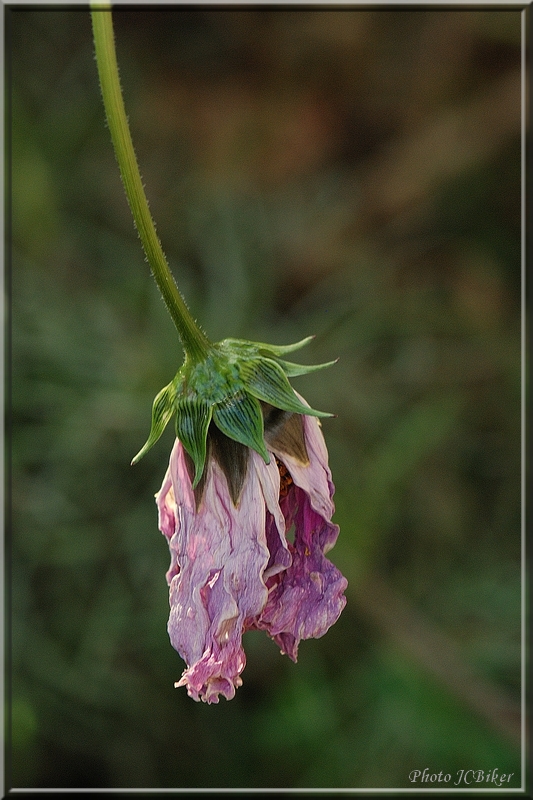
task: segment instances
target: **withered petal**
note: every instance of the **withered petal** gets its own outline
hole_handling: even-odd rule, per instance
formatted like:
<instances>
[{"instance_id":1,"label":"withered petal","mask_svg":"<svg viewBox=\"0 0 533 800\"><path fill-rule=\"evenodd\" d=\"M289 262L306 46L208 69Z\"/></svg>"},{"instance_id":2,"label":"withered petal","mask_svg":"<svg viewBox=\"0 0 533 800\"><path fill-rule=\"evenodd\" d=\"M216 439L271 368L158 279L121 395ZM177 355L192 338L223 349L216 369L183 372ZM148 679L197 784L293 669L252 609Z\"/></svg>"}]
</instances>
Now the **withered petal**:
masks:
<instances>
[{"instance_id":1,"label":"withered petal","mask_svg":"<svg viewBox=\"0 0 533 800\"><path fill-rule=\"evenodd\" d=\"M227 480L229 490L233 505L237 506L247 473L249 457L249 448L224 435L215 425L211 425L208 432L208 441L212 454L221 468Z\"/></svg>"},{"instance_id":2,"label":"withered petal","mask_svg":"<svg viewBox=\"0 0 533 800\"><path fill-rule=\"evenodd\" d=\"M264 417L264 434L265 440L270 447L295 458L305 467L310 463L305 440L302 415L282 410L266 403L261 403Z\"/></svg>"},{"instance_id":3,"label":"withered petal","mask_svg":"<svg viewBox=\"0 0 533 800\"><path fill-rule=\"evenodd\" d=\"M202 500L207 478L207 467L209 463L211 447L208 434L206 444L206 452L205 467L197 485L193 490L195 501L196 511L198 511ZM186 450L184 450L184 458L188 474L192 484L194 480L196 468L192 458Z\"/></svg>"}]
</instances>

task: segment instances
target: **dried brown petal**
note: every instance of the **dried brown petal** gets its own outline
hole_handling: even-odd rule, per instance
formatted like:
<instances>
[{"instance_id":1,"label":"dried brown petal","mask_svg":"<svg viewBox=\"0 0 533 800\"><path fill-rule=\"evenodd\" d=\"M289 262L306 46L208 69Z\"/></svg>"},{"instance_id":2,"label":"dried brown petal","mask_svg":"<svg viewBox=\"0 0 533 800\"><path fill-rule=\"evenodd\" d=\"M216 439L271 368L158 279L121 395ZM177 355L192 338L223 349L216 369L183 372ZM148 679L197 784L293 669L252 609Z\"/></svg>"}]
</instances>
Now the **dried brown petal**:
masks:
<instances>
[{"instance_id":1,"label":"dried brown petal","mask_svg":"<svg viewBox=\"0 0 533 800\"><path fill-rule=\"evenodd\" d=\"M295 458L303 465L309 465L309 459L305 441L302 415L296 414L279 409L263 402L262 407L264 418L264 436L267 443L271 448Z\"/></svg>"},{"instance_id":2,"label":"dried brown petal","mask_svg":"<svg viewBox=\"0 0 533 800\"><path fill-rule=\"evenodd\" d=\"M227 478L230 495L234 506L237 506L238 502L246 476L249 458L249 448L228 437L219 430L215 425L211 425L208 434L208 442L211 448L211 452Z\"/></svg>"}]
</instances>

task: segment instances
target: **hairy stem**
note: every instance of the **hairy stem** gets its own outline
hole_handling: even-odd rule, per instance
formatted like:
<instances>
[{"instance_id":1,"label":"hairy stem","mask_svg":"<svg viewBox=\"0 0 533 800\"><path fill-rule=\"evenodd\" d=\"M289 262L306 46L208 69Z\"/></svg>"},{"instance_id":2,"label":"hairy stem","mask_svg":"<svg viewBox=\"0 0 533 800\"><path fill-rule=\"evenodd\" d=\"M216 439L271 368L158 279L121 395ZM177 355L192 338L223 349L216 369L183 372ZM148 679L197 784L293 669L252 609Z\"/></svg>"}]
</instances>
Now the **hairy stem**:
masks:
<instances>
[{"instance_id":1,"label":"hairy stem","mask_svg":"<svg viewBox=\"0 0 533 800\"><path fill-rule=\"evenodd\" d=\"M126 194L139 235L153 275L176 327L187 357L191 360L197 361L206 357L211 345L206 336L194 320L174 280L157 235L144 190L131 137L120 86L115 48L111 10L103 4L92 4L91 13L97 65L105 110L113 144Z\"/></svg>"}]
</instances>

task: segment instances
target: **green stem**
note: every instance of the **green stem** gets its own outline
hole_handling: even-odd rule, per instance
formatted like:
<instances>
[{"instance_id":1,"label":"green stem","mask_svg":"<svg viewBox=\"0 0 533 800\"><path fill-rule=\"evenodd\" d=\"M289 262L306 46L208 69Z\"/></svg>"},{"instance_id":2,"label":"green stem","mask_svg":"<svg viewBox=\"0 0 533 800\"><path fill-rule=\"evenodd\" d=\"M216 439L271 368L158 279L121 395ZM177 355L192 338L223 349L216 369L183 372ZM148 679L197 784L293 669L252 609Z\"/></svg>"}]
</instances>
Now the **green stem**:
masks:
<instances>
[{"instance_id":1,"label":"green stem","mask_svg":"<svg viewBox=\"0 0 533 800\"><path fill-rule=\"evenodd\" d=\"M202 360L210 350L211 344L204 333L195 322L174 280L157 236L142 183L126 116L119 79L115 48L111 10L101 3L94 3L91 12L97 64L103 99L108 123L128 202L146 255L154 277L178 332L187 357L194 361Z\"/></svg>"}]
</instances>

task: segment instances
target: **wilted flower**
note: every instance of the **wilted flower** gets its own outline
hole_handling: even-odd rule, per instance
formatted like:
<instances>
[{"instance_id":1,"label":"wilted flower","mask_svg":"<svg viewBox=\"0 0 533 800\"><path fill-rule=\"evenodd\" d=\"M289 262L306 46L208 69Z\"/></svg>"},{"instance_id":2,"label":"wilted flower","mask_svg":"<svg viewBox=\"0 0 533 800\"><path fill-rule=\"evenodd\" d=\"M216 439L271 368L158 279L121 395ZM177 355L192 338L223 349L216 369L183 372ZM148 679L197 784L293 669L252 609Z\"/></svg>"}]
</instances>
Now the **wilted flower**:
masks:
<instances>
[{"instance_id":1,"label":"wilted flower","mask_svg":"<svg viewBox=\"0 0 533 800\"><path fill-rule=\"evenodd\" d=\"M228 340L218 345L217 372L196 367L180 377L170 405L168 386L154 401L152 432L146 446L151 446L160 433L158 421L177 411L177 437L161 489L157 495L160 528L168 541L172 560L166 577L170 588L170 613L168 628L171 642L188 665L176 686L186 686L190 697L210 703L218 701L220 693L230 700L242 682L240 677L246 661L241 641L245 630L264 629L290 658L296 661L300 640L321 637L338 618L345 604L346 579L325 556L338 537L338 526L331 522L334 491L325 443L317 416L330 416L313 410L289 385L286 375L318 368L302 367L280 360L280 355L305 343L282 348Z\"/></svg>"},{"instance_id":2,"label":"wilted flower","mask_svg":"<svg viewBox=\"0 0 533 800\"><path fill-rule=\"evenodd\" d=\"M282 356L303 346L309 339L290 346L277 346L232 339L213 344L192 317L175 282L157 236L138 168L121 93L110 9L91 10L97 65L107 118L128 201L154 277L174 323L185 352L185 362L171 382L154 399L149 439L131 463L136 463L159 438L174 413L177 438L163 485L157 496L160 528L170 543L171 563L167 576L170 587L170 640L189 665L177 685L186 685L191 697L217 703L219 694L232 698L246 662L241 640L245 629L264 629L294 661L301 639L321 636L338 617L344 605L345 578L323 555L335 542L339 529L331 522L333 489L324 441L316 417L331 416L310 408L293 390L288 379L329 365L303 366L284 361ZM293 544L286 538L293 526L295 531Z\"/></svg>"}]
</instances>

